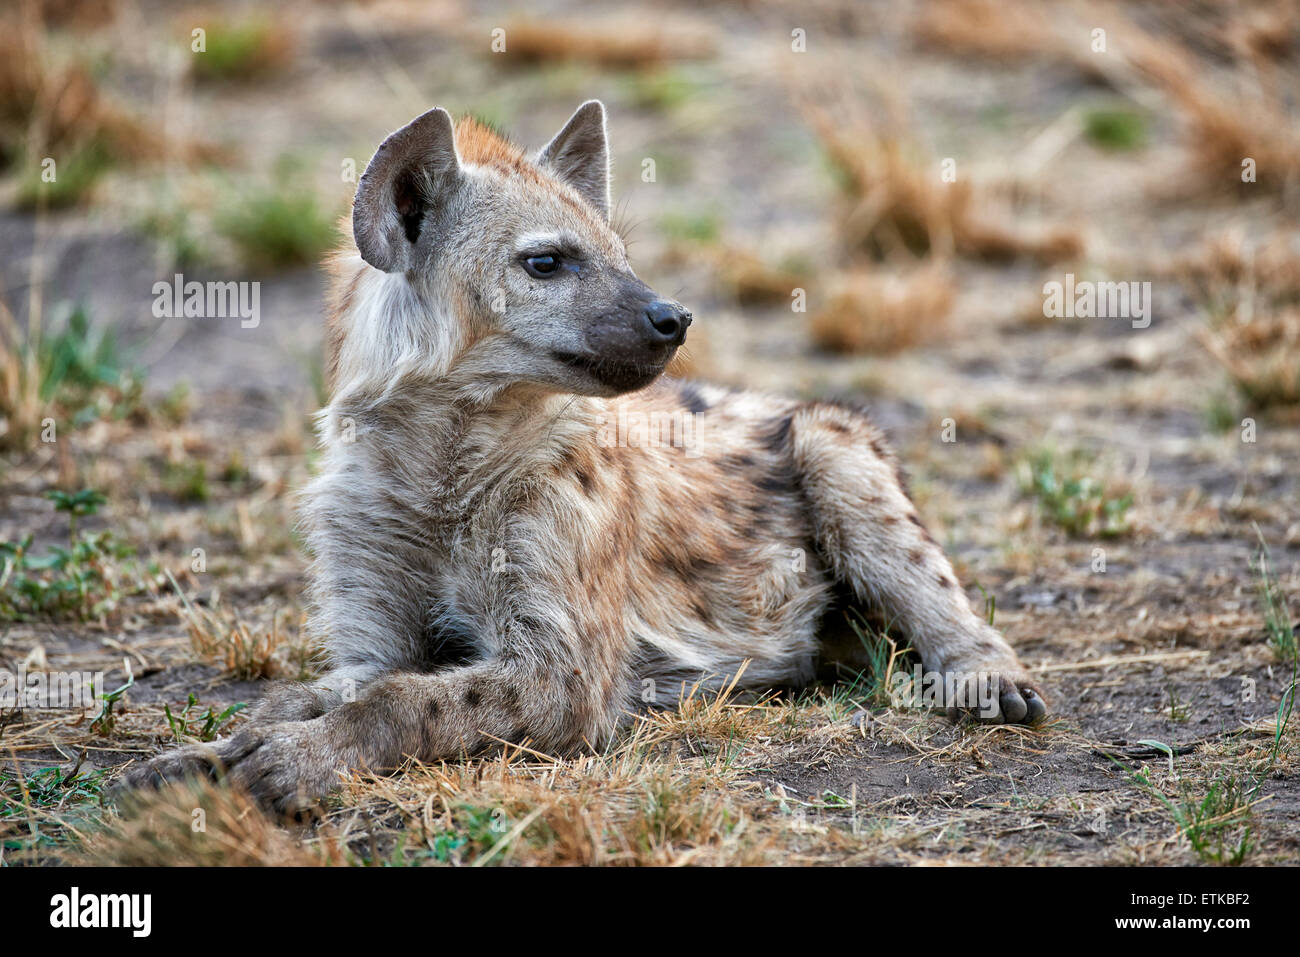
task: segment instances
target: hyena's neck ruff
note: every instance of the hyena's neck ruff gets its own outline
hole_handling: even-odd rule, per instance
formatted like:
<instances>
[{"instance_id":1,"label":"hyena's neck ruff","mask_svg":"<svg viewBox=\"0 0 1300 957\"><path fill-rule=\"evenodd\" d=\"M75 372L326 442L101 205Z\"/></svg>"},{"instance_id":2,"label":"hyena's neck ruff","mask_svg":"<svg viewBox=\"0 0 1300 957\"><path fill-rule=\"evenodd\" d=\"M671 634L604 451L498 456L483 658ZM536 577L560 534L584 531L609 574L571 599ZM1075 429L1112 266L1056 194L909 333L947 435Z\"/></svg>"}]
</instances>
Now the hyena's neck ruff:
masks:
<instances>
[{"instance_id":1,"label":"hyena's neck ruff","mask_svg":"<svg viewBox=\"0 0 1300 957\"><path fill-rule=\"evenodd\" d=\"M1046 710L1008 644L974 613L943 552L923 527L880 434L859 412L659 379L692 318L679 304L658 297L630 273L621 239L608 228L608 166L603 109L591 102L534 159L480 127L432 110L384 142L358 187L353 222L358 247L335 258L329 345L333 398L321 418L323 470L305 493L303 516L311 549L312 628L327 642L331 672L311 685L288 685L266 699L258 723L212 749L186 749L158 758L131 778L137 783L221 766L265 801L282 809L331 789L341 768L393 769L408 759L441 760L511 741L554 753L605 740L638 706L675 702L683 682L720 683L743 668L745 687L803 684L829 658L854 663L854 646L828 642L823 628L849 600L880 616L932 671L957 676L985 696L949 700L950 708L978 705L985 720L1034 720Z\"/></svg>"},{"instance_id":2,"label":"hyena's neck ruff","mask_svg":"<svg viewBox=\"0 0 1300 957\"><path fill-rule=\"evenodd\" d=\"M475 341L455 316L429 314L440 307L413 291L405 280L368 268L354 252L337 255L332 264L334 288L329 370L335 394L318 419L330 469L347 471L380 454L394 479L404 489L403 504L424 514L430 521L429 532L452 534L488 502L518 496L531 477L552 467L575 446L592 441L606 401L534 387L483 371L490 364L500 365L510 345L497 339ZM382 449L353 445L358 433L382 439Z\"/></svg>"}]
</instances>

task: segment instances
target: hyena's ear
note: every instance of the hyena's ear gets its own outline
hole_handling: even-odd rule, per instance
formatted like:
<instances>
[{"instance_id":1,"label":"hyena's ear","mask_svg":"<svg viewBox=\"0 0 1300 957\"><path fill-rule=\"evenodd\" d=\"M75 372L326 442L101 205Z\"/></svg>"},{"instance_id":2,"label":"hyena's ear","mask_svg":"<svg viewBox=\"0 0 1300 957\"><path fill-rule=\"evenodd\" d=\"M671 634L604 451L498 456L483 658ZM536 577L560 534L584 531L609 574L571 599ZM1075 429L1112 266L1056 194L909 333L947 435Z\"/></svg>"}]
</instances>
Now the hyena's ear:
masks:
<instances>
[{"instance_id":1,"label":"hyena's ear","mask_svg":"<svg viewBox=\"0 0 1300 957\"><path fill-rule=\"evenodd\" d=\"M536 163L573 187L608 220L610 204L609 175L610 169L604 106L599 100L590 100L580 106L558 134L538 153Z\"/></svg>"},{"instance_id":2,"label":"hyena's ear","mask_svg":"<svg viewBox=\"0 0 1300 957\"><path fill-rule=\"evenodd\" d=\"M386 272L404 271L415 264L417 246L427 246L430 236L421 237L428 229L428 214L447 204L459 180L460 162L456 151L452 119L446 110L435 107L387 137L370 160L357 188L353 210L354 238L362 258L369 264Z\"/></svg>"}]
</instances>

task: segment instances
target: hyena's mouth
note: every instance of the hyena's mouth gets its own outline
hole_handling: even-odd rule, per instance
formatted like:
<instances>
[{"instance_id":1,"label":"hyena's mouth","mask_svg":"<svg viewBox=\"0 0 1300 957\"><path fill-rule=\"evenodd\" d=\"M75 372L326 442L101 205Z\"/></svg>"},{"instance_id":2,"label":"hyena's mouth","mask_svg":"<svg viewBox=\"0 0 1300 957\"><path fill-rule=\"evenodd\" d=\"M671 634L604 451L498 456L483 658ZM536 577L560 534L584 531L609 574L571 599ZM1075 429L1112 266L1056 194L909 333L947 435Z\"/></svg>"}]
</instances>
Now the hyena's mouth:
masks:
<instances>
[{"instance_id":1,"label":"hyena's mouth","mask_svg":"<svg viewBox=\"0 0 1300 957\"><path fill-rule=\"evenodd\" d=\"M599 356L557 351L552 352L553 357L568 366L580 370L601 384L618 391L631 391L647 385L662 373L667 363L675 352L675 348L666 351L662 360L653 362L636 362Z\"/></svg>"}]
</instances>

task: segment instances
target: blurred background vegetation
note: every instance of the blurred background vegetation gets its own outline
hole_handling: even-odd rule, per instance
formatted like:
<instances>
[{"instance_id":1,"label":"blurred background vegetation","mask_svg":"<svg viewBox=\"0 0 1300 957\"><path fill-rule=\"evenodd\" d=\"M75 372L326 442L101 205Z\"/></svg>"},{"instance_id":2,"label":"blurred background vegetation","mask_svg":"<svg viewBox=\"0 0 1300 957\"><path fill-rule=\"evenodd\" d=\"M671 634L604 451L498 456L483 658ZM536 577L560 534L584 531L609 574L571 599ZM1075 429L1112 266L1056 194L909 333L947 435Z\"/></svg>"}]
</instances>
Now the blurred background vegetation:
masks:
<instances>
[{"instance_id":1,"label":"blurred background vegetation","mask_svg":"<svg viewBox=\"0 0 1300 957\"><path fill-rule=\"evenodd\" d=\"M1031 667L1154 653L1160 673L1089 698L1072 683L1054 699L1099 736L1119 710L1172 741L1209 705L1222 725L1256 717L1213 681L1254 674L1266 712L1296 645L1288 601L1300 585L1300 124L1300 7L1292 0L1060 0L725 0L712 4L352 0L180 3L163 0L9 0L0 11L0 665L108 669L112 691L94 722L26 722L0 712L0 734L34 773L0 778L0 852L46 854L64 825L37 832L34 807L95 798L102 779L69 756L106 767L173 741L210 738L268 676L304 677L318 665L313 637L302 631L302 557L293 529L292 496L315 468L311 414L323 404L321 270L361 172L382 136L434 105L480 116L531 147L545 143L581 101L598 96L610 110L616 220L642 278L690 306L697 318L675 371L740 386L866 402L900 447L917 505ZM657 804L630 825L641 860L671 863L692 840L719 860L750 859L732 847L730 791L674 769L653 793L708 794L707 814L667 840ZM1066 278L1152 283L1152 324L1044 316L1044 285ZM154 317L154 281L260 281L261 322ZM845 688L757 714L797 742L859 704ZM477 809L449 816L433 856L473 839ZM1242 808L1212 806L1212 827L1240 827ZM1196 649L1178 666L1161 658L1175 642ZM286 838L254 835L247 844L255 856ZM926 854L961 850L960 835L933 847Z\"/></svg>"},{"instance_id":2,"label":"blurred background vegetation","mask_svg":"<svg viewBox=\"0 0 1300 957\"><path fill-rule=\"evenodd\" d=\"M140 0L19 0L6 8L0 42L0 202L4 207L5 362L0 387L0 442L21 443L33 427L37 334L80 308L156 366L155 386L226 378L226 363L244 356L261 386L283 393L315 381L320 289L311 270L338 238L335 228L370 153L383 134L435 103L481 116L531 145L542 142L579 100L599 95L611 109L619 224L634 238L637 267L702 314L679 371L809 392L874 391L886 367L872 358L954 340L989 344L1041 324L1041 285L1070 271L1085 279L1156 280L1161 318L1199 317L1194 339L1222 373L1203 411L1221 424L1250 409L1293 409L1300 391L1287 351L1296 339L1297 256L1291 227L1300 166L1294 110L1297 14L1294 3L1057 3L938 0L926 3L726 2L703 9L680 3L653 17L630 6L399 3L173 4ZM151 280L176 270L211 278L257 278L269 286L268 325L243 337L149 316ZM1147 337L1128 336L1139 365L1169 321ZM1054 332L1090 344L1100 336L1076 324Z\"/></svg>"}]
</instances>

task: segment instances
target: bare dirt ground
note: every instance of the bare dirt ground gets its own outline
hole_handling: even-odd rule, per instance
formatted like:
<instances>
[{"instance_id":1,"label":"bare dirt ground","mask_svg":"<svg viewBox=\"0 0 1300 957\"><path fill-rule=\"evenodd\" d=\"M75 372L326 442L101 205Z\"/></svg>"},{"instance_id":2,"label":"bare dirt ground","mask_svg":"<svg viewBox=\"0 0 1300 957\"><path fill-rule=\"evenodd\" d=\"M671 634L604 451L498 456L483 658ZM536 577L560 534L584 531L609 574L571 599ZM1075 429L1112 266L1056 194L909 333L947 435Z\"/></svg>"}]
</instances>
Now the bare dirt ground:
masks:
<instances>
[{"instance_id":1,"label":"bare dirt ground","mask_svg":"<svg viewBox=\"0 0 1300 957\"><path fill-rule=\"evenodd\" d=\"M144 385L134 402L101 383L92 413L58 413L58 441L7 442L0 460L0 539L39 553L68 540L68 520L45 493L95 488L106 496L77 532L108 532L135 553L96 565L90 605L0 619L0 668L105 673L105 690L132 683L108 712L0 708L0 842L5 862L248 863L1294 863L1300 844L1296 720L1278 730L1294 662L1275 646L1300 590L1300 339L1291 320L1300 294L1294 116L1265 112L1269 90L1295 82L1298 19L1287 4L1244 5L1235 16L1165 4L1004 5L974 4L815 3L681 5L589 15L576 3L530 4L528 18L459 3L279 4L270 22L286 48L255 78L204 83L187 74L191 28L247 22L255 8L233 4L179 12L164 4L122 1L102 24L60 24L43 35L52 59L104 58L96 82L167 141L219 146L214 162L184 162L177 152L113 168L71 209L24 208L16 166L0 192L0 295L21 330L82 302L94 328L112 328ZM126 763L202 734L203 715L256 699L267 678L298 679L320 665L302 628L304 558L293 534L292 497L314 468L310 415L318 407L323 280L312 266L248 265L218 228L226 195L263 184L309 192L326 221L345 209L358 170L384 133L434 104L485 114L526 144L540 144L588 97L602 97L610 113L617 201L639 275L694 309L687 372L730 384L866 403L897 445L921 511L969 590L1044 683L1053 718L1039 728L978 727L884 701L866 678L753 702L688 700L679 711L649 716L603 753L562 760L524 750L351 783L313 821L277 828L225 791L180 792L120 814L99 807L101 787ZM154 318L152 283L180 271L194 278L261 282L261 322ZM1151 282L1151 319L1044 317L1044 282L1078 279ZM845 288L849 311L875 338L846 351L817 328L845 329L832 308ZM972 229L941 190L965 184L985 233ZM139 225L165 202L185 208L185 230ZM175 246L193 234L211 248L178 266ZM1072 515L1114 506L1110 531ZM823 115L859 160L837 160ZM1258 181L1240 183L1241 158L1259 156ZM617 38L641 52L610 63ZM1196 97L1177 69L1195 62ZM957 183L942 181L942 159L954 158ZM491 52L495 27L505 28L506 52ZM806 291L807 312L791 309L793 288ZM1277 320L1251 339L1240 328Z\"/></svg>"}]
</instances>

